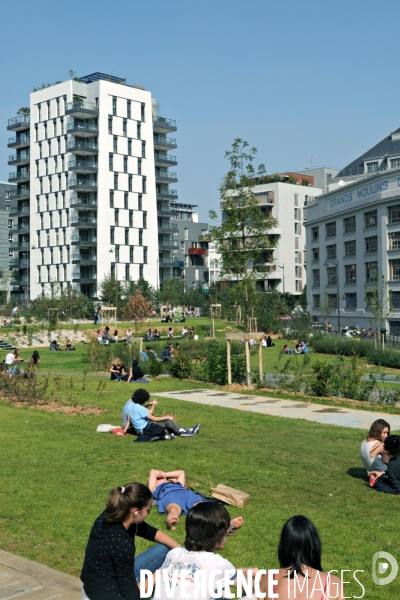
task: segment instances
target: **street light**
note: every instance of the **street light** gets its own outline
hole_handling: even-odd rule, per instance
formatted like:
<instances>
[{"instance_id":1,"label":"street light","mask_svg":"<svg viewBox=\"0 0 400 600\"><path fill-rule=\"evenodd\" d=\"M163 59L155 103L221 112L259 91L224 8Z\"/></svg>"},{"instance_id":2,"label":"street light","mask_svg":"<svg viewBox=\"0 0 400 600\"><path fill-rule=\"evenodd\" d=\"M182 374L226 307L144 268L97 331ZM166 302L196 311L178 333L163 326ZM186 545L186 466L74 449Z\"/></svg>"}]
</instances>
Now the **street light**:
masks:
<instances>
[{"instance_id":1,"label":"street light","mask_svg":"<svg viewBox=\"0 0 400 600\"><path fill-rule=\"evenodd\" d=\"M277 266L283 270L282 280L283 290L283 294L285 294L285 290L284 273L284 263L282 266L278 265Z\"/></svg>"},{"instance_id":2,"label":"street light","mask_svg":"<svg viewBox=\"0 0 400 600\"><path fill-rule=\"evenodd\" d=\"M324 264L327 268L329 262L330 263L333 264L336 268L336 279L337 295L336 293L337 299L337 317L338 321L337 328L337 335L339 334L340 330L340 316L339 301L340 297L339 292L339 270L338 261L330 260L332 259L327 259Z\"/></svg>"}]
</instances>

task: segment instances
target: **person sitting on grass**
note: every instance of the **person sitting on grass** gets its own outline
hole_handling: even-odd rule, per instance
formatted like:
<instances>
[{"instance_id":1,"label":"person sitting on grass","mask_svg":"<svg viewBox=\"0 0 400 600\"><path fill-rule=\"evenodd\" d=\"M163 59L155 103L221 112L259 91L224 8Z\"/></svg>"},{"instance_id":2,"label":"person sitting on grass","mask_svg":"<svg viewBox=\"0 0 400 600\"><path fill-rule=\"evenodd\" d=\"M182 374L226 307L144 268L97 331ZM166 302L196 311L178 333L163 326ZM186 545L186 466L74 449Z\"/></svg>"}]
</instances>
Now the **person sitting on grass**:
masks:
<instances>
[{"instance_id":1,"label":"person sitting on grass","mask_svg":"<svg viewBox=\"0 0 400 600\"><path fill-rule=\"evenodd\" d=\"M160 331L159 333L157 329L154 329L153 334L153 340L155 341L159 341L160 339Z\"/></svg>"},{"instance_id":2,"label":"person sitting on grass","mask_svg":"<svg viewBox=\"0 0 400 600\"><path fill-rule=\"evenodd\" d=\"M361 443L360 456L366 471L386 471L389 460L389 456L384 452L384 442L390 434L390 426L388 422L383 419L378 419L372 423L367 438Z\"/></svg>"},{"instance_id":3,"label":"person sitting on grass","mask_svg":"<svg viewBox=\"0 0 400 600\"><path fill-rule=\"evenodd\" d=\"M82 600L139 600L143 595L138 583L141 570L148 570L154 573L163 563L168 550L178 547L178 543L165 533L149 525L145 521L150 512L152 504L152 496L150 490L141 483L133 482L114 488L109 495L105 511L97 518L91 530L85 553L85 558L80 578L83 584ZM137 556L135 541L136 535L156 544Z\"/></svg>"},{"instance_id":4,"label":"person sitting on grass","mask_svg":"<svg viewBox=\"0 0 400 600\"><path fill-rule=\"evenodd\" d=\"M169 327L167 334L167 338L169 339L173 339L174 337L174 331L172 327Z\"/></svg>"},{"instance_id":5,"label":"person sitting on grass","mask_svg":"<svg viewBox=\"0 0 400 600\"><path fill-rule=\"evenodd\" d=\"M40 365L40 356L37 350L34 350L30 361L31 366L36 366Z\"/></svg>"},{"instance_id":6,"label":"person sitting on grass","mask_svg":"<svg viewBox=\"0 0 400 600\"><path fill-rule=\"evenodd\" d=\"M74 351L75 349L72 345L71 341L68 339L67 338L65 349L65 351Z\"/></svg>"},{"instance_id":7,"label":"person sitting on grass","mask_svg":"<svg viewBox=\"0 0 400 600\"><path fill-rule=\"evenodd\" d=\"M398 495L400 494L400 436L396 435L389 435L383 443L384 449L390 459L386 471L380 470L381 471L373 470L369 471L367 475L377 478L373 486L372 486L375 490Z\"/></svg>"},{"instance_id":8,"label":"person sitting on grass","mask_svg":"<svg viewBox=\"0 0 400 600\"><path fill-rule=\"evenodd\" d=\"M124 366L121 359L116 357L110 369L111 377L110 376L111 381L126 381L128 375Z\"/></svg>"},{"instance_id":9,"label":"person sitting on grass","mask_svg":"<svg viewBox=\"0 0 400 600\"><path fill-rule=\"evenodd\" d=\"M132 398L125 403L122 413L122 420L123 434L130 433L140 436L144 436L139 440L144 442L147 437L149 442L152 438L162 439L172 439L176 436L185 437L190 437L199 433L200 427L199 423L193 427L188 429L184 428L176 422L172 415L165 415L158 417L154 417L154 409L158 405L158 401L154 400L151 404L150 410L143 405L150 400L150 395L145 389L139 388L133 393Z\"/></svg>"},{"instance_id":10,"label":"person sitting on grass","mask_svg":"<svg viewBox=\"0 0 400 600\"><path fill-rule=\"evenodd\" d=\"M172 357L171 348L172 344L168 345L163 351L160 356L160 360L164 362L171 362Z\"/></svg>"},{"instance_id":11,"label":"person sitting on grass","mask_svg":"<svg viewBox=\"0 0 400 600\"><path fill-rule=\"evenodd\" d=\"M350 597L344 595L343 586L339 577L322 571L321 559L322 545L317 529L307 517L299 515L288 520L283 527L278 548L278 559L280 564L279 573L274 576L274 593L281 599L295 598L311 600L327 600L334 597L338 600ZM260 585L260 592L268 596L268 573L261 578Z\"/></svg>"},{"instance_id":12,"label":"person sitting on grass","mask_svg":"<svg viewBox=\"0 0 400 600\"><path fill-rule=\"evenodd\" d=\"M158 355L157 354L151 347L147 346L145 350L148 358L152 358L156 360L158 359Z\"/></svg>"},{"instance_id":13,"label":"person sitting on grass","mask_svg":"<svg viewBox=\"0 0 400 600\"><path fill-rule=\"evenodd\" d=\"M51 350L49 351L61 351L61 348L56 340L53 340L50 345L49 349Z\"/></svg>"},{"instance_id":14,"label":"person sitting on grass","mask_svg":"<svg viewBox=\"0 0 400 600\"><path fill-rule=\"evenodd\" d=\"M153 499L158 502L158 510L159 514L165 514L167 527L170 531L175 531L181 515L186 515L191 508L200 502L206 502L207 500L204 496L197 494L185 484L185 471L179 470L168 472L152 469L149 474L147 486L151 491L153 495ZM243 517L237 517L231 521L228 535L236 535L237 529L243 525Z\"/></svg>"},{"instance_id":15,"label":"person sitting on grass","mask_svg":"<svg viewBox=\"0 0 400 600\"><path fill-rule=\"evenodd\" d=\"M139 364L137 360L134 360L130 369L129 374L127 379L127 383L150 383L151 380L147 379L144 377L144 373Z\"/></svg>"},{"instance_id":16,"label":"person sitting on grass","mask_svg":"<svg viewBox=\"0 0 400 600\"><path fill-rule=\"evenodd\" d=\"M225 582L225 571L231 571L230 586L237 586L237 570L244 571L243 575L247 580L247 574L251 569L253 578L258 570L257 568L237 569L226 559L214 552L224 549L230 525L230 516L226 508L216 503L201 502L190 509L186 521L186 536L183 548L179 547L169 551L161 568L162 576L156 579L156 585L154 597L163 600L170 598L177 600L184 597L193 598L200 598L209 600L220 595L215 593L222 585L222 596L226 597L230 590L223 587ZM204 577L200 577L205 583L204 589L207 590L205 594L200 592L194 576L199 571ZM215 587L214 591L209 589L209 583L212 576ZM171 589L169 582L175 578L177 572L176 583Z\"/></svg>"},{"instance_id":17,"label":"person sitting on grass","mask_svg":"<svg viewBox=\"0 0 400 600\"><path fill-rule=\"evenodd\" d=\"M283 349L283 352L286 354L293 354L293 350L287 345L285 345Z\"/></svg>"},{"instance_id":18,"label":"person sitting on grass","mask_svg":"<svg viewBox=\"0 0 400 600\"><path fill-rule=\"evenodd\" d=\"M126 333L125 340L126 343L132 343L132 336L133 338L132 330L129 328Z\"/></svg>"}]
</instances>

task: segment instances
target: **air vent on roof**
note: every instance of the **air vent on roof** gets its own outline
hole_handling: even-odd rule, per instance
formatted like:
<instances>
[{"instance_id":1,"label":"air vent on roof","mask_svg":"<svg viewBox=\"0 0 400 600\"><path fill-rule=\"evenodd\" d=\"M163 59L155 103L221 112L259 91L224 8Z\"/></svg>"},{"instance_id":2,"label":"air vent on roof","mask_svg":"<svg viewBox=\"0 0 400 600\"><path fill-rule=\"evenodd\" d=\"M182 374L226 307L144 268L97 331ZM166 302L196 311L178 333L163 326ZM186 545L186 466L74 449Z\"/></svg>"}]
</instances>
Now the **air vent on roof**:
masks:
<instances>
[{"instance_id":1,"label":"air vent on roof","mask_svg":"<svg viewBox=\"0 0 400 600\"><path fill-rule=\"evenodd\" d=\"M391 134L391 139L394 140L399 140L400 138L400 131L396 131Z\"/></svg>"}]
</instances>

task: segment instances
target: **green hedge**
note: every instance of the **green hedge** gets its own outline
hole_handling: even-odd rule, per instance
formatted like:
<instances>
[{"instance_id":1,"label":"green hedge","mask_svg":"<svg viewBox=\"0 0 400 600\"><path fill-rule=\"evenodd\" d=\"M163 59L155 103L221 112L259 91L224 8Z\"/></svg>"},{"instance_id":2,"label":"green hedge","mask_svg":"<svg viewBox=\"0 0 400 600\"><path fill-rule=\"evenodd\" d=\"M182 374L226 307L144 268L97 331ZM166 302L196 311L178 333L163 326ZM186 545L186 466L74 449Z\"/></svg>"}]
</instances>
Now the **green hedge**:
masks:
<instances>
[{"instance_id":1,"label":"green hedge","mask_svg":"<svg viewBox=\"0 0 400 600\"><path fill-rule=\"evenodd\" d=\"M381 346L375 348L373 342L362 340L349 339L329 334L316 333L312 338L311 345L316 352L321 353L349 356L356 356L366 358L372 364L395 368L400 368L400 351L386 347L384 351Z\"/></svg>"}]
</instances>

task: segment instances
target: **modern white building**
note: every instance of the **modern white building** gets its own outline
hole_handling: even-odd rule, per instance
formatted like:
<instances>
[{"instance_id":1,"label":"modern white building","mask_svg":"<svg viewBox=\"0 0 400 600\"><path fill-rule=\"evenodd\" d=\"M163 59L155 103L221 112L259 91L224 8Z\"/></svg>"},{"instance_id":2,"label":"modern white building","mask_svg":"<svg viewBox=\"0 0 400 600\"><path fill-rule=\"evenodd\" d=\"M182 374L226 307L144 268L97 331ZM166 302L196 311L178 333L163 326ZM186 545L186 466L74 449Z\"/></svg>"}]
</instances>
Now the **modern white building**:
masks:
<instances>
[{"instance_id":1,"label":"modern white building","mask_svg":"<svg viewBox=\"0 0 400 600\"><path fill-rule=\"evenodd\" d=\"M9 120L8 129L16 134L7 145L16 149L16 154L10 157L9 164L17 166L17 171L10 174L10 181L18 183L14 195L19 204L11 213L13 220L12 265L17 271L11 293L16 303L27 301L44 292L50 293L56 281L62 287L71 284L90 298L97 297L97 284L110 272L117 280L138 280L141 276L154 286L159 286L159 243L165 260L168 256L168 250L174 247L173 232L166 228L169 217L164 211L171 197L176 198L176 192L169 191L169 183L177 180L167 169L177 161L166 151L177 146L166 134L177 129L175 123L153 114L153 103L150 91L127 85L123 79L98 73L75 80L70 80L33 92L30 96L30 115L23 115Z\"/></svg>"},{"instance_id":2,"label":"modern white building","mask_svg":"<svg viewBox=\"0 0 400 600\"><path fill-rule=\"evenodd\" d=\"M305 232L304 224L307 219L307 204L322 192L320 188L279 182L257 185L252 188L261 207L271 217L277 219L277 226L268 230L268 237L272 236L277 246L264 258L268 268L268 280L258 282L265 291L275 290L283 293L289 292L297 296L301 294L306 281ZM223 211L223 201L220 207ZM224 211L222 217L224 220Z\"/></svg>"}]
</instances>

